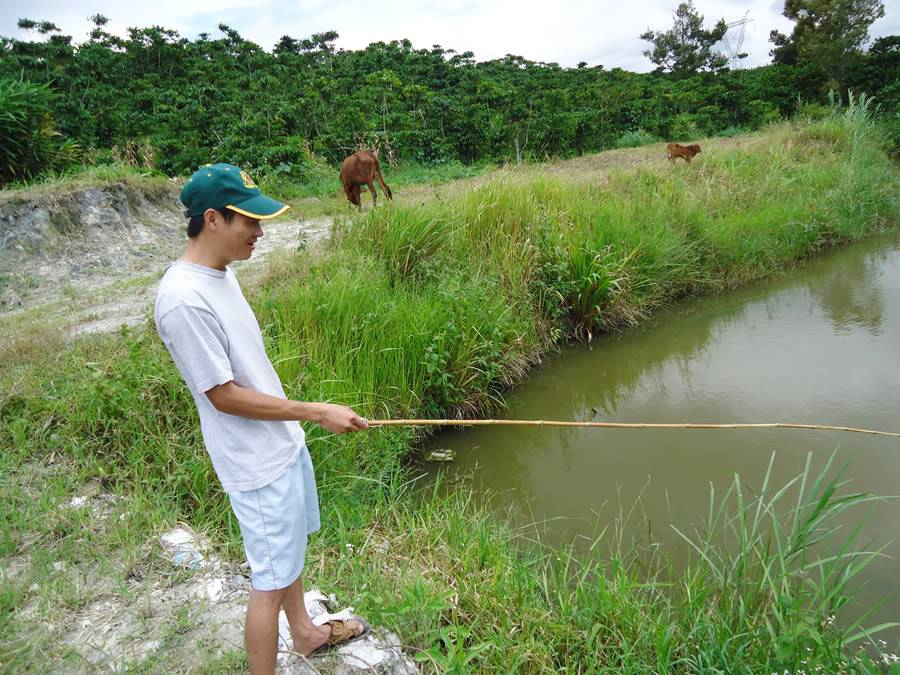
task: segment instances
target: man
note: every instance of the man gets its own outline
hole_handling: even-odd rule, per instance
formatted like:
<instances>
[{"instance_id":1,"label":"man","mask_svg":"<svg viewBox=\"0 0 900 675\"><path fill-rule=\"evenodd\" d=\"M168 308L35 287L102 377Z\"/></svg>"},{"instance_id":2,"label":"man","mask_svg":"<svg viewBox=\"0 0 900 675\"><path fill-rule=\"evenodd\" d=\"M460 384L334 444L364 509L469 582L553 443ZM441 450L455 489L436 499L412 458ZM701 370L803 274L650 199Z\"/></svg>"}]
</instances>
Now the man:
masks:
<instances>
[{"instance_id":1,"label":"man","mask_svg":"<svg viewBox=\"0 0 900 675\"><path fill-rule=\"evenodd\" d=\"M368 625L360 619L314 626L305 608L301 576L308 534L319 530L318 498L311 461L300 421L315 422L334 434L368 429L367 422L347 406L287 400L279 379L266 354L257 321L228 263L251 258L256 241L264 234L259 222L281 214L290 207L263 195L247 173L228 163L202 166L186 183L180 195L189 216L188 243L182 258L168 266L158 289L154 314L157 329L190 390L198 409L204 442L239 523L251 572L251 591L246 616L245 637L251 673L275 673L278 615L283 606L289 621L294 650L306 656L323 647L356 638L368 632Z\"/></svg>"}]
</instances>

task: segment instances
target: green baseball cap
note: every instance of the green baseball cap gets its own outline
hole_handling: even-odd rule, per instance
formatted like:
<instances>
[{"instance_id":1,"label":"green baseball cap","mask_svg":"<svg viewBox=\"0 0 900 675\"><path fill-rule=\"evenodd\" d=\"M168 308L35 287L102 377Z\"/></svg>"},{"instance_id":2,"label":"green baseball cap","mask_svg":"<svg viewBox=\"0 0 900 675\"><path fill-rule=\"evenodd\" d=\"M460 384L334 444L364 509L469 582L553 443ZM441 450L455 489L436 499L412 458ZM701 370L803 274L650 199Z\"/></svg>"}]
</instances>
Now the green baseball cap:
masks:
<instances>
[{"instance_id":1,"label":"green baseball cap","mask_svg":"<svg viewBox=\"0 0 900 675\"><path fill-rule=\"evenodd\" d=\"M248 173L233 164L218 163L204 165L189 178L182 189L180 199L187 208L186 215L190 217L201 215L209 208L218 209L224 207L251 218L263 220L275 217L287 210L289 206L263 195Z\"/></svg>"}]
</instances>

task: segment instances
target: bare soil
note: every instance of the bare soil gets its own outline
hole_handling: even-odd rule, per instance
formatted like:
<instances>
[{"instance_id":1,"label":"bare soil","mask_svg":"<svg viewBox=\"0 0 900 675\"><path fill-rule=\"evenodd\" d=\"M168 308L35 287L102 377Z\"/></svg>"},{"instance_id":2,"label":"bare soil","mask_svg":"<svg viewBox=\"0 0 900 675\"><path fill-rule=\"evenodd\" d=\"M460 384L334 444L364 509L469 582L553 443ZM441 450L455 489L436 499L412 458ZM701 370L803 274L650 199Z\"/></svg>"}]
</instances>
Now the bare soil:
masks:
<instances>
[{"instance_id":1,"label":"bare soil","mask_svg":"<svg viewBox=\"0 0 900 675\"><path fill-rule=\"evenodd\" d=\"M0 290L0 319L8 326L39 322L59 325L71 337L86 333L115 331L123 325L134 326L150 320L157 286L166 266L179 257L186 243L185 218L175 209L145 203L143 214L121 213L108 206L93 214L89 211L77 231L61 232L50 226L33 238L38 241L8 247L0 259L0 278L4 282ZM331 218L321 217L312 220L281 219L264 225L264 234L250 260L233 264L232 268L244 279L256 279L273 252L318 245L330 232Z\"/></svg>"}]
</instances>

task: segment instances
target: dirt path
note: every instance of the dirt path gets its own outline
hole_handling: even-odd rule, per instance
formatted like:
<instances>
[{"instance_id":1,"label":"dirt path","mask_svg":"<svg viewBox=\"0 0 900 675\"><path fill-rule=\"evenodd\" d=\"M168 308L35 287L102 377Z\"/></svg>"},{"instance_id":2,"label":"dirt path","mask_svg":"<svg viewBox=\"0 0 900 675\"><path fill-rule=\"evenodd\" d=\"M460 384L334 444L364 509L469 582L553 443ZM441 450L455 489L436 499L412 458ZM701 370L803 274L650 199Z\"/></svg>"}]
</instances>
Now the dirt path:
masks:
<instances>
[{"instance_id":1,"label":"dirt path","mask_svg":"<svg viewBox=\"0 0 900 675\"><path fill-rule=\"evenodd\" d=\"M107 297L100 301L86 304L74 318L73 334L114 331L122 325L137 325L147 320L152 314L152 308L160 277L166 265L180 255L185 243L180 242L159 255L149 259L147 273L130 282L109 285ZM259 240L251 260L234 263L230 266L242 279L253 278L265 268L264 263L274 251L289 251L301 247L319 245L327 236L332 222L328 217L312 220L283 220L264 225L264 236Z\"/></svg>"},{"instance_id":2,"label":"dirt path","mask_svg":"<svg viewBox=\"0 0 900 675\"><path fill-rule=\"evenodd\" d=\"M183 217L165 213L155 229L144 227L131 227L128 237L118 237L115 241L90 235L73 238L66 246L56 248L34 257L23 256L15 271L16 284L10 284L0 309L5 323L23 325L37 321L57 324L71 336L88 333L116 331L122 325L134 326L149 320L159 280L167 264L178 258L184 248ZM231 266L242 279L255 279L273 252L319 245L329 234L331 218L322 217L309 220L280 220L264 225L264 232L251 259Z\"/></svg>"}]
</instances>

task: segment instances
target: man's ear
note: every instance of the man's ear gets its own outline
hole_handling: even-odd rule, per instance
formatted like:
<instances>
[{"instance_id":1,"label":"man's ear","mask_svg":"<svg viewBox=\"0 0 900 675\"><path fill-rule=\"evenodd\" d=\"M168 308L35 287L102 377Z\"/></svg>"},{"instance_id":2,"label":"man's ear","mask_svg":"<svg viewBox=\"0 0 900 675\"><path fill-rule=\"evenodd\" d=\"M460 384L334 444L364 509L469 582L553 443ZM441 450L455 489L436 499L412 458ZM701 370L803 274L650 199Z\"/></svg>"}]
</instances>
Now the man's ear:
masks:
<instances>
[{"instance_id":1,"label":"man's ear","mask_svg":"<svg viewBox=\"0 0 900 675\"><path fill-rule=\"evenodd\" d=\"M203 215L204 219L204 227L214 231L218 228L218 226L220 215L217 210L210 208L205 210Z\"/></svg>"}]
</instances>

